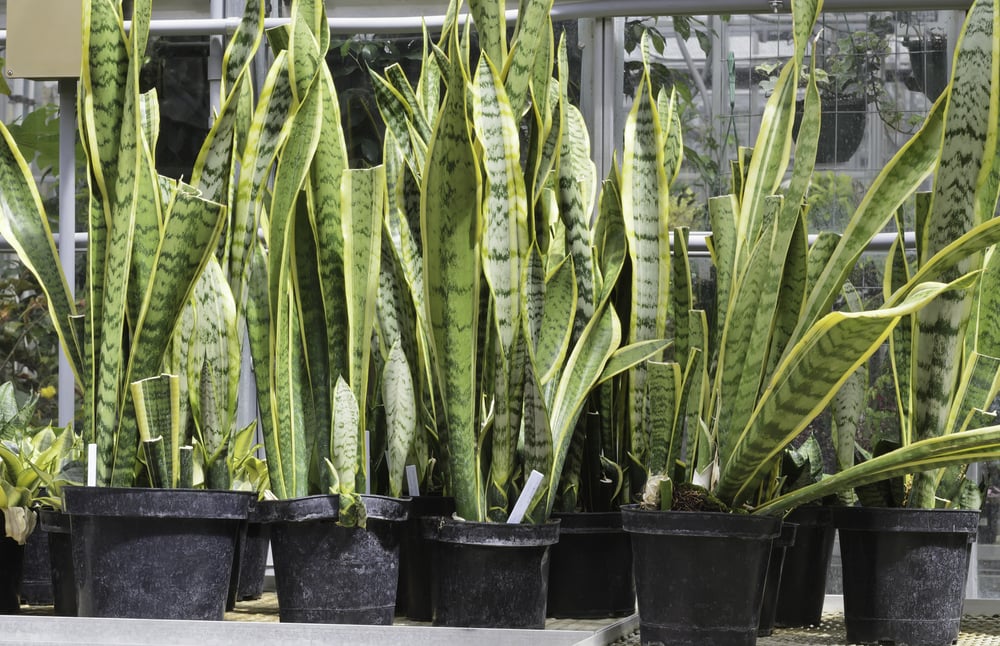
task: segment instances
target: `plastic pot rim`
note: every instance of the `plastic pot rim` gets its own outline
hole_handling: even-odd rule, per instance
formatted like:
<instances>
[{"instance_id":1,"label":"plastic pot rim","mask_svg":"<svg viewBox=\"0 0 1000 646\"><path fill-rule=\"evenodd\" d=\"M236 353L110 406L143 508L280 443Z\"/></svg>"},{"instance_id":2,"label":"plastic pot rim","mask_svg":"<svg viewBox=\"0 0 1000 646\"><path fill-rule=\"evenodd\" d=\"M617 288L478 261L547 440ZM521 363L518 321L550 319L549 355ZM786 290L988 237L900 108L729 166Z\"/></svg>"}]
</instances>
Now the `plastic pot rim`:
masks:
<instances>
[{"instance_id":1,"label":"plastic pot rim","mask_svg":"<svg viewBox=\"0 0 1000 646\"><path fill-rule=\"evenodd\" d=\"M200 519L246 520L254 492L222 490L186 489L161 489L134 487L78 487L63 488L63 510L70 516Z\"/></svg>"}]
</instances>

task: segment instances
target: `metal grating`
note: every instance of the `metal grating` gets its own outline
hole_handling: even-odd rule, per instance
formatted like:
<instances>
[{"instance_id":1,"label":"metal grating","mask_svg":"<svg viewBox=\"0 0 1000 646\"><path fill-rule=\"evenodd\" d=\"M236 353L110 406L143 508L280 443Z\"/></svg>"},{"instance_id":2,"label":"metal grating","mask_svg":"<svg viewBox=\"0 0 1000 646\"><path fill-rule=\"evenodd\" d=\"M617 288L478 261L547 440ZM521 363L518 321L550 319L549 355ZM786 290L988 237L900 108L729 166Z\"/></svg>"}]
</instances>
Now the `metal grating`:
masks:
<instances>
[{"instance_id":1,"label":"metal grating","mask_svg":"<svg viewBox=\"0 0 1000 646\"><path fill-rule=\"evenodd\" d=\"M805 646L847 645L842 614L825 614L820 625L808 628L776 629L771 636L759 638L757 642L758 646L796 645ZM957 646L1000 646L1000 615L992 616L967 616L963 618L962 631L957 642ZM613 643L613 646L636 646L640 644L638 631L637 631Z\"/></svg>"}]
</instances>

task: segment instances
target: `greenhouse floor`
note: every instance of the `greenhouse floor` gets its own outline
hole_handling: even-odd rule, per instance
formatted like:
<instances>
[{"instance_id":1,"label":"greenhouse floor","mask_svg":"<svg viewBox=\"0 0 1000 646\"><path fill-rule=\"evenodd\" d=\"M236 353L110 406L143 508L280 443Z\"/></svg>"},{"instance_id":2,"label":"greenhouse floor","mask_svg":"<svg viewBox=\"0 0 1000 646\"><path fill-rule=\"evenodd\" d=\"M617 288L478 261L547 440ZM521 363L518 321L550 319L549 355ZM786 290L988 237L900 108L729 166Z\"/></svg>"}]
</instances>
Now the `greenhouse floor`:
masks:
<instances>
[{"instance_id":1,"label":"greenhouse floor","mask_svg":"<svg viewBox=\"0 0 1000 646\"><path fill-rule=\"evenodd\" d=\"M422 623L401 620L394 626L350 626L279 623L276 598L273 592L266 592L260 600L238 603L235 610L227 613L224 622L117 619L99 619L55 617L50 606L24 606L20 615L0 616L0 644L34 645L153 646L218 646L239 643L280 643L284 646L309 646L321 644L368 646L399 644L409 646L465 646L469 644L507 646L639 646L638 617L601 620L548 620L545 631L448 628L434 628ZM839 596L830 596L827 602L827 611L820 626L801 629L776 629L772 635L758 640L758 646L798 645L817 646L846 644ZM1000 646L1000 615L983 613L996 611L996 605L969 602L958 646Z\"/></svg>"}]
</instances>

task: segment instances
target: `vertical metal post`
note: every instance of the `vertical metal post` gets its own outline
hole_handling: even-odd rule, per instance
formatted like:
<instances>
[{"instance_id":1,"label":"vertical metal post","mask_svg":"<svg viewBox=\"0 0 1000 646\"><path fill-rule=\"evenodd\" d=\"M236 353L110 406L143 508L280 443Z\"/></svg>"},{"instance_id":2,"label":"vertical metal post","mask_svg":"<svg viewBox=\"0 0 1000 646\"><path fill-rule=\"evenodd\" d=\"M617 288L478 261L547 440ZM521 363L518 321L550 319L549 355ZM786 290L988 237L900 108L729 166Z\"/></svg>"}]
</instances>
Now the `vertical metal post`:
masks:
<instances>
[{"instance_id":1,"label":"vertical metal post","mask_svg":"<svg viewBox=\"0 0 1000 646\"><path fill-rule=\"evenodd\" d=\"M224 48L223 36L219 34L214 34L209 37L209 54L207 62L207 77L209 84L210 113L208 118L210 122L221 109L221 99L220 95ZM211 19L221 19L226 17L225 12L224 0L211 0L210 9Z\"/></svg>"},{"instance_id":2,"label":"vertical metal post","mask_svg":"<svg viewBox=\"0 0 1000 646\"><path fill-rule=\"evenodd\" d=\"M58 247L60 263L67 278L71 295L75 295L75 164L77 79L63 79L58 81L59 107L59 236ZM58 367L58 415L59 425L64 426L72 422L75 412L75 378L64 350L60 347Z\"/></svg>"}]
</instances>

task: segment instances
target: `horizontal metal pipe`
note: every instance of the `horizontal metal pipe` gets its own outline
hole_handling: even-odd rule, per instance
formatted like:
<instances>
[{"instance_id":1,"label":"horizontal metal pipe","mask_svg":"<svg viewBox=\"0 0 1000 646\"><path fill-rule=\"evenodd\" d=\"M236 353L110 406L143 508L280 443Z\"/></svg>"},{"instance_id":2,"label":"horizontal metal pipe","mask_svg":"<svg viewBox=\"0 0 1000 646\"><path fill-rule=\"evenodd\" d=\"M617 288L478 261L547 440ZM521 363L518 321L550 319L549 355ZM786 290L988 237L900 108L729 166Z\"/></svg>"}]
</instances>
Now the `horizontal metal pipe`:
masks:
<instances>
[{"instance_id":1,"label":"horizontal metal pipe","mask_svg":"<svg viewBox=\"0 0 1000 646\"><path fill-rule=\"evenodd\" d=\"M881 233L876 234L866 249L867 252L887 252L896 238L896 233ZM708 253L706 238L709 232L690 232L689 237L688 250L693 255L704 255ZM77 253L87 251L87 233L76 233L74 242ZM904 233L905 248L911 249L915 248L915 236L912 232ZM8 241L0 236L0 253L12 253L13 249ZM809 241L811 245L817 236L810 234ZM56 243L58 244L59 235L55 234Z\"/></svg>"},{"instance_id":2,"label":"horizontal metal pipe","mask_svg":"<svg viewBox=\"0 0 1000 646\"><path fill-rule=\"evenodd\" d=\"M769 0L636 0L571 0L564 2L556 2L552 10L553 17L558 20L628 16L773 13L775 8ZM329 19L331 32L336 34L420 32L425 23L430 29L443 25L444 14L424 16L407 15L374 17L334 17ZM860 0L825 0L823 12L912 10L965 10L971 6L972 0L879 0L873 3ZM232 34L239 24L239 18L194 18L190 19L163 19L151 21L151 32L157 35L176 36ZM265 20L265 28L287 23L288 18ZM779 0L779 10L786 13L789 9L791 0ZM508 22L516 19L516 11L507 11ZM6 41L6 30L0 30L0 41Z\"/></svg>"}]
</instances>

